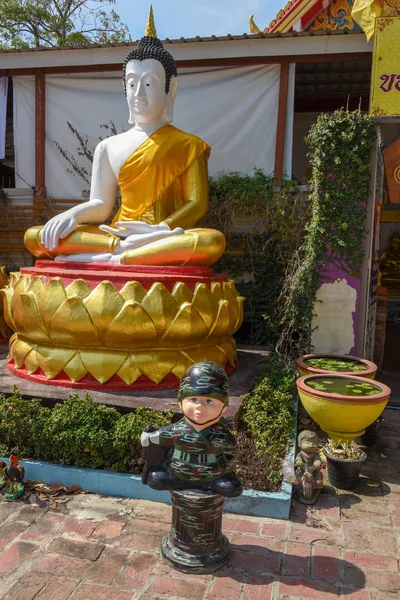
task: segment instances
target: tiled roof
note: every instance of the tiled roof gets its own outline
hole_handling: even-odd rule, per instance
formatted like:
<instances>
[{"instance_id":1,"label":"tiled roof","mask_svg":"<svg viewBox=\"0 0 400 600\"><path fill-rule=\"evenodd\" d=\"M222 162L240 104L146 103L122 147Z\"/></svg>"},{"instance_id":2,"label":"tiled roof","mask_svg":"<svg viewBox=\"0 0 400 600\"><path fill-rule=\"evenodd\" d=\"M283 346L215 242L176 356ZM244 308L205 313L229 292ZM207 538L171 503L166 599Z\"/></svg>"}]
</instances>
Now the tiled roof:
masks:
<instances>
[{"instance_id":1,"label":"tiled roof","mask_svg":"<svg viewBox=\"0 0 400 600\"><path fill-rule=\"evenodd\" d=\"M226 36L218 36L214 35L210 37L205 37L197 36L193 38L186 38L182 37L178 39L172 39L166 38L163 42L164 45L172 44L208 42L225 42L243 40L283 38L320 36L329 35L361 35L356 31L342 31L304 31L298 32L294 31L283 33L277 31L270 33L249 34L245 33L238 35L227 34ZM52 47L40 47L12 49L1 49L0 53L14 53L35 52L58 51L81 49L110 48L113 47L128 47L135 46L139 41L133 42L125 42L109 44L94 44Z\"/></svg>"}]
</instances>

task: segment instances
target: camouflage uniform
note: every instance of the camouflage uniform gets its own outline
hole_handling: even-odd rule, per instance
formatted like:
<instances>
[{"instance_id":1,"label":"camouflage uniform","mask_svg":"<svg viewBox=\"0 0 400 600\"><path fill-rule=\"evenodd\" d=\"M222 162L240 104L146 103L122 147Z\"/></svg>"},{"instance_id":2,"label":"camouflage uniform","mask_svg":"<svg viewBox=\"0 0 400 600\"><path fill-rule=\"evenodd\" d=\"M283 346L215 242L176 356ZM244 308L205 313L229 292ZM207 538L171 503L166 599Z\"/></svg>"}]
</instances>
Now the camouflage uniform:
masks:
<instances>
[{"instance_id":1,"label":"camouflage uniform","mask_svg":"<svg viewBox=\"0 0 400 600\"><path fill-rule=\"evenodd\" d=\"M234 464L239 452L237 442L231 433L220 423L215 424L199 432L184 418L176 423L159 430L159 444L170 449L166 453L165 460L163 464L150 470L148 484L152 487L158 489L209 489L218 493L232 487L232 492L241 490L241 486L233 472Z\"/></svg>"}]
</instances>

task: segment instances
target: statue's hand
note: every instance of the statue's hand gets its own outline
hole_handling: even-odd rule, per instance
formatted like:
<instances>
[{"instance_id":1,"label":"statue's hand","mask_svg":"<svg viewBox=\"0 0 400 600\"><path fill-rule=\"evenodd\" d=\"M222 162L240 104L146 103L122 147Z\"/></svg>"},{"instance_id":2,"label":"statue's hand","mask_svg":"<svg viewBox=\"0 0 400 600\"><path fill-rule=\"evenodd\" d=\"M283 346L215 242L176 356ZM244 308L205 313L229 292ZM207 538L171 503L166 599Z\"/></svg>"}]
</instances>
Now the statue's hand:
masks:
<instances>
[{"instance_id":1,"label":"statue's hand","mask_svg":"<svg viewBox=\"0 0 400 600\"><path fill-rule=\"evenodd\" d=\"M59 239L63 239L76 229L77 225L77 222L75 217L64 213L56 216L49 220L44 227L42 233L42 243L50 251L54 250L58 245Z\"/></svg>"},{"instance_id":2,"label":"statue's hand","mask_svg":"<svg viewBox=\"0 0 400 600\"><path fill-rule=\"evenodd\" d=\"M171 236L180 235L184 233L184 230L181 228L176 228L173 230L156 230L151 233L141 234L133 234L120 241L117 247L116 252L121 253L127 250L132 250L140 248L147 245L151 243Z\"/></svg>"},{"instance_id":3,"label":"statue's hand","mask_svg":"<svg viewBox=\"0 0 400 600\"><path fill-rule=\"evenodd\" d=\"M141 444L144 448L145 447L149 446L150 442L154 443L155 444L159 444L159 431L149 432L144 431L141 435Z\"/></svg>"},{"instance_id":4,"label":"statue's hand","mask_svg":"<svg viewBox=\"0 0 400 600\"><path fill-rule=\"evenodd\" d=\"M139 221L124 221L120 222L116 222L114 227L106 225L100 225L99 229L105 232L113 234L123 239L129 237L127 236L148 234L161 231L171 231L169 226L166 222L161 222L158 224L152 225Z\"/></svg>"}]
</instances>

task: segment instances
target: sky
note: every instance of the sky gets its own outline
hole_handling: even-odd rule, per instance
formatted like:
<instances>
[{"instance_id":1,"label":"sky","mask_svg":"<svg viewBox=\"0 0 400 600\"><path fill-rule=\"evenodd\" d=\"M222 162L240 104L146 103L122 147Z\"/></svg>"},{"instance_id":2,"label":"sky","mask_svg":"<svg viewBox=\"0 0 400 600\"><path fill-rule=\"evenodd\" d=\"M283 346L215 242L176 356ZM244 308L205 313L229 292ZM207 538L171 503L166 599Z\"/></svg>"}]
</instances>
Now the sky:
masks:
<instances>
[{"instance_id":1,"label":"sky","mask_svg":"<svg viewBox=\"0 0 400 600\"><path fill-rule=\"evenodd\" d=\"M224 35L230 34L239 35L249 32L248 18L253 13L256 24L262 29L267 26L281 8L286 4L286 0L152 0L157 32L160 39L168 38L173 39L183 37L187 38L199 36ZM128 25L132 40L136 40L142 37L147 19L150 0L117 0L112 8L118 13L124 23Z\"/></svg>"}]
</instances>

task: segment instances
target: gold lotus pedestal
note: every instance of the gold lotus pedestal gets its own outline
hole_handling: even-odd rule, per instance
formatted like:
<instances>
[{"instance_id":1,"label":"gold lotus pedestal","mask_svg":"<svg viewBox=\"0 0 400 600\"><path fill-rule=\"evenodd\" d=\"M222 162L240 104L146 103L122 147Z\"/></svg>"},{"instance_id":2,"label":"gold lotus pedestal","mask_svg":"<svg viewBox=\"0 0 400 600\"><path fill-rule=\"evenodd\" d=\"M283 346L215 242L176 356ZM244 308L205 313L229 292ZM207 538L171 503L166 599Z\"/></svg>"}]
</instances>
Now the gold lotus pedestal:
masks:
<instances>
[{"instance_id":1,"label":"gold lotus pedestal","mask_svg":"<svg viewBox=\"0 0 400 600\"><path fill-rule=\"evenodd\" d=\"M223 275L215 275L211 268L177 267L154 267L124 266L37 261L35 267L28 267L11 275L9 286L2 290L6 323L15 331L10 341L10 351L7 365L10 372L19 377L51 385L89 389L121 390L126 389L163 389L177 387L184 372L193 363L206 360L215 361L229 372L236 367L236 345L232 336L242 323L244 298L239 296L233 282Z\"/></svg>"}]
</instances>

